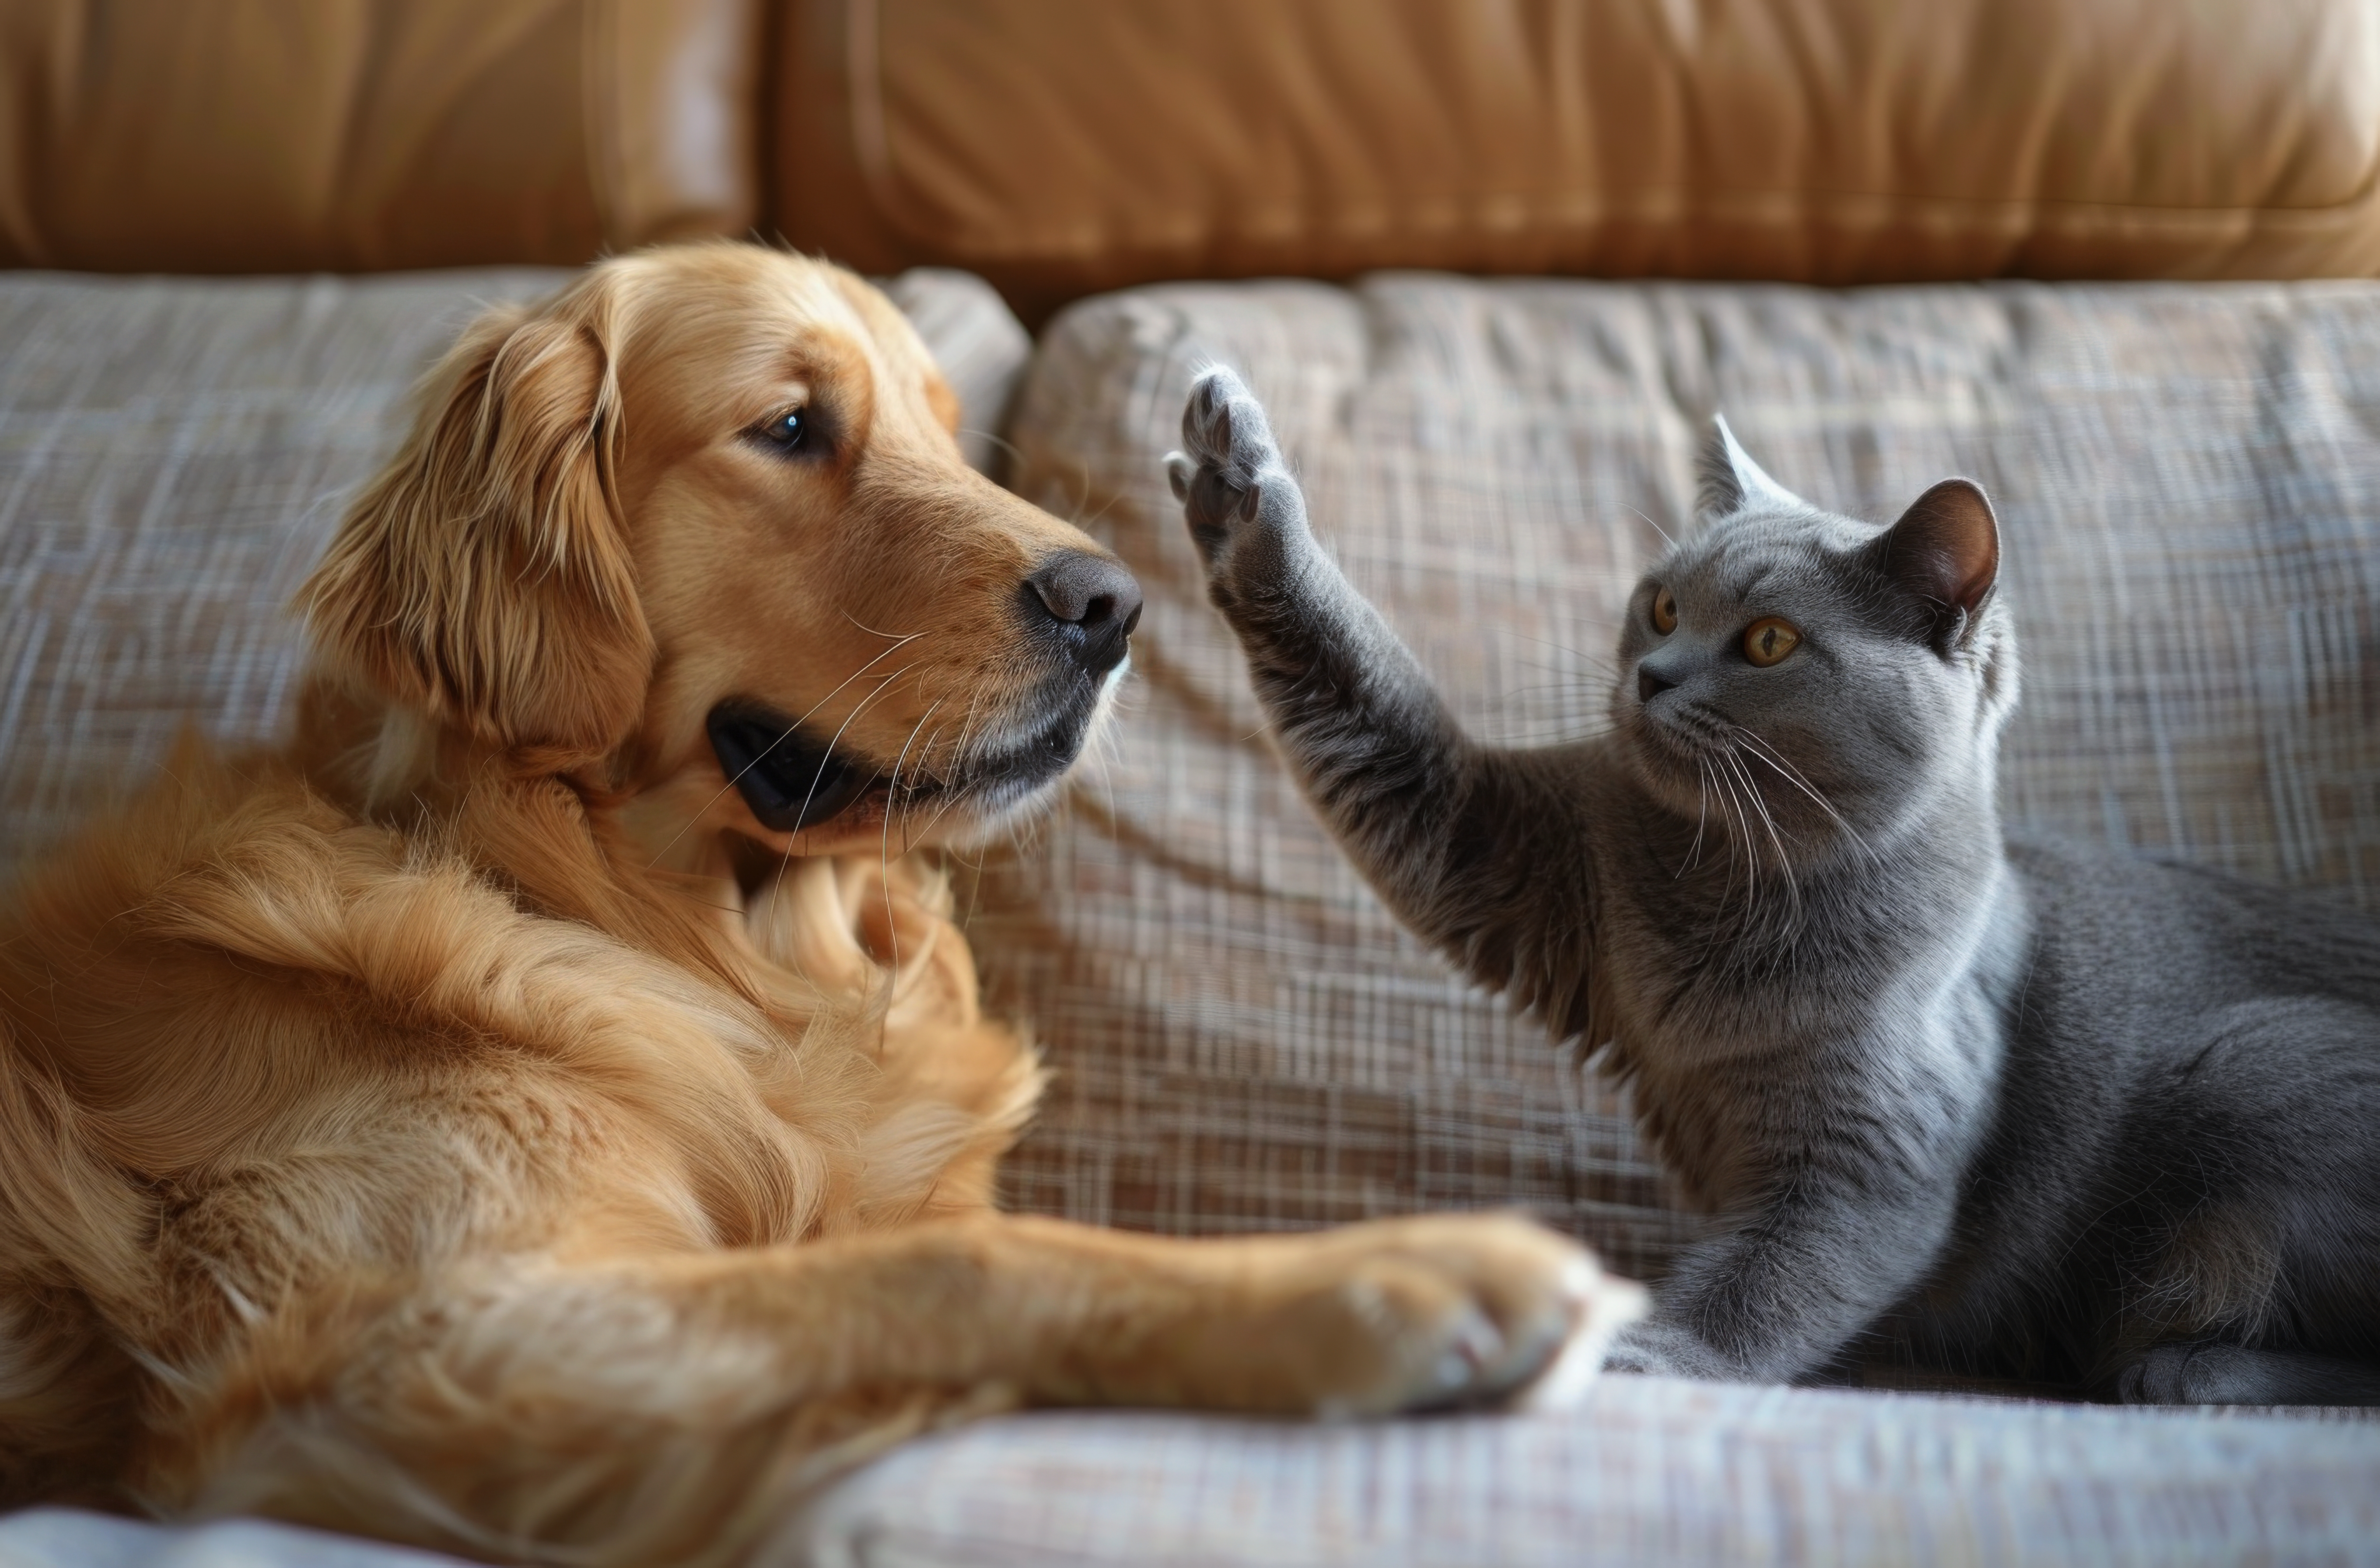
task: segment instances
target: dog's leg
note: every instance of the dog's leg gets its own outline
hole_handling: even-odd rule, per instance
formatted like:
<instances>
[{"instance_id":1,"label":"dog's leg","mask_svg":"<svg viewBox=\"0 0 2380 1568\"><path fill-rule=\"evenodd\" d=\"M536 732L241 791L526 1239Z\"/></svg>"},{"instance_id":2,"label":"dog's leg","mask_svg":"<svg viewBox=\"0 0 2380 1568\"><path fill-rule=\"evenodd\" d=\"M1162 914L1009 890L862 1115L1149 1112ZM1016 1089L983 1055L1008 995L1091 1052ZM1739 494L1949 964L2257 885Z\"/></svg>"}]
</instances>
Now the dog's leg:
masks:
<instances>
[{"instance_id":1,"label":"dog's leg","mask_svg":"<svg viewBox=\"0 0 2380 1568\"><path fill-rule=\"evenodd\" d=\"M376 1318L310 1388L231 1391L233 1407L268 1398L276 1409L219 1463L196 1500L202 1509L259 1511L480 1553L613 1562L731 1561L816 1479L929 1424L1018 1403L1139 1404L1352 1416L1492 1399L1516 1391L1633 1306L1633 1287L1603 1282L1581 1248L1519 1218L1487 1216L1389 1221L1307 1236L1188 1243L1038 1220L986 1216L811 1244L646 1258L636 1265L507 1273L419 1295Z\"/></svg>"}]
</instances>

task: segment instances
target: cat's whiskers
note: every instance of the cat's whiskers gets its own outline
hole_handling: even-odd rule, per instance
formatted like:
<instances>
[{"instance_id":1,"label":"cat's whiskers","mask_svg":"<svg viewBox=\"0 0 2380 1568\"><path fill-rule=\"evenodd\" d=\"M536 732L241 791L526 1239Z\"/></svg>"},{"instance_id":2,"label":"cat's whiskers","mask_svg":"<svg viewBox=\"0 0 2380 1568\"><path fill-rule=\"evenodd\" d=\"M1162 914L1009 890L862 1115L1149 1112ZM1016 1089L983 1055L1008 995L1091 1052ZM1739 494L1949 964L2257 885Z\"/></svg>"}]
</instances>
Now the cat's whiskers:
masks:
<instances>
[{"instance_id":1,"label":"cat's whiskers","mask_svg":"<svg viewBox=\"0 0 2380 1568\"><path fill-rule=\"evenodd\" d=\"M1696 761L1698 772L1698 813L1696 833L1686 859L1673 875L1673 881L1683 876L1685 871L1699 866L1708 812L1708 799L1710 778L1707 760L1698 756Z\"/></svg>"},{"instance_id":2,"label":"cat's whiskers","mask_svg":"<svg viewBox=\"0 0 2380 1568\"><path fill-rule=\"evenodd\" d=\"M1706 753L1696 752L1706 821L1709 816L1710 797L1715 788L1718 795L1718 819L1728 853L1726 878L1721 886L1717 906L1700 949L1690 966L1697 970L1706 967L1727 942L1726 925L1737 857L1729 808L1726 780L1711 767ZM1703 837L1700 822L1689 862L1680 872L1700 865Z\"/></svg>"},{"instance_id":3,"label":"cat's whiskers","mask_svg":"<svg viewBox=\"0 0 2380 1568\"><path fill-rule=\"evenodd\" d=\"M1771 923L1771 882L1755 815L1758 806L1751 795L1749 782L1733 758L1723 750L1718 757L1723 772L1733 780L1747 857L1747 886L1741 939L1745 954L1758 951L1758 938L1765 934Z\"/></svg>"},{"instance_id":4,"label":"cat's whiskers","mask_svg":"<svg viewBox=\"0 0 2380 1568\"><path fill-rule=\"evenodd\" d=\"M1803 901L1785 835L1761 789L1728 735L1739 727L1717 715L1691 707L1670 718L1668 724L1690 742L1698 772L1698 816L1695 838L1673 880L1699 865L1709 812L1711 788L1716 784L1720 793L1719 820L1729 849L1729 866L1714 914L1715 930L1728 922L1732 907L1739 933L1795 941L1802 927ZM1764 877L1783 880L1785 895L1781 907L1765 895ZM1741 908L1735 908L1735 875L1739 859L1742 865L1744 885ZM1762 850L1763 837L1773 854L1774 869L1765 863L1772 857Z\"/></svg>"},{"instance_id":5,"label":"cat's whiskers","mask_svg":"<svg viewBox=\"0 0 2380 1568\"><path fill-rule=\"evenodd\" d=\"M1745 879L1744 918L1747 924L1757 901L1758 855L1749 833L1748 818L1732 778L1724 768L1714 767L1711 774L1721 789L1726 807L1732 808L1731 815L1723 808L1722 820L1729 849L1728 878L1721 890L1715 930L1725 918L1733 891L1736 868L1740 859L1749 860Z\"/></svg>"},{"instance_id":6,"label":"cat's whiskers","mask_svg":"<svg viewBox=\"0 0 2380 1568\"><path fill-rule=\"evenodd\" d=\"M1784 837L1762 790L1742 760L1743 753L1730 746L1728 757L1742 777L1761 817L1770 841L1777 853L1779 872L1784 879L1787 892L1786 931L1789 941L1797 940L1802 927L1803 903L1792 858L1786 846Z\"/></svg>"},{"instance_id":7,"label":"cat's whiskers","mask_svg":"<svg viewBox=\"0 0 2380 1568\"><path fill-rule=\"evenodd\" d=\"M1741 725L1731 726L1736 741L1746 748L1751 756L1773 768L1817 806L1834 826L1874 862L1882 863L1874 849L1832 804L1795 766L1755 733Z\"/></svg>"}]
</instances>

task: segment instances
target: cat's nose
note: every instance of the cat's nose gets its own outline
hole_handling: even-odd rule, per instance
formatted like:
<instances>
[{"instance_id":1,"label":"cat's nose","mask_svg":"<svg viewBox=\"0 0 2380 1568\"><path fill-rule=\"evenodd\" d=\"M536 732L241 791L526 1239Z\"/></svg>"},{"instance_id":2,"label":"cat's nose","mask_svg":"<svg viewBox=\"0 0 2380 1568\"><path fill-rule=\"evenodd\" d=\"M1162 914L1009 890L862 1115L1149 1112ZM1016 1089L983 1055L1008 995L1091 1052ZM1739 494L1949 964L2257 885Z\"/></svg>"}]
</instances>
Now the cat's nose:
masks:
<instances>
[{"instance_id":1,"label":"cat's nose","mask_svg":"<svg viewBox=\"0 0 2380 1568\"><path fill-rule=\"evenodd\" d=\"M1659 693L1674 687L1676 682L1659 674L1648 665L1640 665L1637 687L1640 703L1648 702Z\"/></svg>"}]
</instances>

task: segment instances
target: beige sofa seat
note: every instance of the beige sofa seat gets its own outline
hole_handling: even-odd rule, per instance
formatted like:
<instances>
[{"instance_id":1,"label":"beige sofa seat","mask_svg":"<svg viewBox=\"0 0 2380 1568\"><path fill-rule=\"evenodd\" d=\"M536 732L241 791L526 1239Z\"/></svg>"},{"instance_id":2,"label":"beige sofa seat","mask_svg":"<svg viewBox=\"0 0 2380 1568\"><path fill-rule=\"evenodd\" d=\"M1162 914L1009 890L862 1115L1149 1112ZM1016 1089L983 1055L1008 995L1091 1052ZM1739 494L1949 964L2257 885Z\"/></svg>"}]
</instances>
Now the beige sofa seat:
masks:
<instances>
[{"instance_id":1,"label":"beige sofa seat","mask_svg":"<svg viewBox=\"0 0 2380 1568\"><path fill-rule=\"evenodd\" d=\"M1293 282L1158 286L1081 303L1049 327L1012 427L1021 492L1111 541L1148 590L1134 685L1111 746L1028 856L995 872L972 930L1002 1003L1034 1020L1058 1075L1045 1112L1007 1173L1015 1201L1097 1221L1182 1231L1303 1225L1436 1207L1523 1203L1592 1240L1621 1268L1651 1274L1691 1229L1634 1144L1623 1097L1404 936L1317 829L1271 754L1238 656L1215 616L1160 468L1193 371L1211 360L1237 365L1269 404L1321 535L1443 683L1455 711L1480 735L1519 743L1585 735L1602 725L1618 615L1637 576L1690 521L1691 457L1714 408L1779 479L1818 503L1884 521L1945 474L1977 477L2001 508L2008 595L2020 622L2025 693L2006 743L2003 811L2012 825L2138 845L2380 905L2380 285L1937 286L1834 293L1785 286L1475 281L1382 273L1348 289Z\"/></svg>"},{"instance_id":2,"label":"beige sofa seat","mask_svg":"<svg viewBox=\"0 0 2380 1568\"><path fill-rule=\"evenodd\" d=\"M1361 284L1176 286L1089 301L1052 325L1009 419L1014 483L1113 541L1149 592L1121 723L1061 813L985 862L971 929L997 998L1030 1015L1058 1074L1047 1112L1008 1168L1008 1196L1022 1206L1173 1232L1292 1226L1424 1208L1524 1203L1649 1274L1692 1229L1634 1146L1621 1098L1400 934L1318 833L1282 778L1197 577L1158 467L1195 367L1228 358L1269 397L1322 529L1484 734L1528 742L1597 724L1612 619L1633 576L1683 520L1688 463L1702 413L1721 405L1776 474L1824 502L1883 516L1946 470L1977 474L2002 504L2030 683L2009 761L2010 815L2380 902L2380 739L2373 522L2380 504L2380 285L1929 288L1837 295L1784 288L1471 283L1407 274ZM903 1451L854 1477L786 1536L787 1561L890 1564L1960 1561L2355 1560L2379 1534L2380 1427L1608 1379L1577 1416L1307 1428L1153 1415L1041 1415L997 1422ZM153 772L184 722L235 739L270 734L301 652L283 608L352 492L397 439L406 388L479 300L536 295L564 274L520 272L211 282L16 276L0 289L0 871ZM0 1562L424 1562L424 1558L248 1525L161 1535L49 1511L0 1519ZM893 287L955 377L973 429L997 424L1026 344L995 297L963 274L909 273Z\"/></svg>"},{"instance_id":3,"label":"beige sofa seat","mask_svg":"<svg viewBox=\"0 0 2380 1568\"><path fill-rule=\"evenodd\" d=\"M327 541L345 500L396 444L407 389L482 301L525 298L548 291L566 273L520 270L371 280L110 281L18 273L0 286L0 869L40 853L96 808L147 783L186 724L231 741L273 735L297 671L299 639L285 607Z\"/></svg>"},{"instance_id":4,"label":"beige sofa seat","mask_svg":"<svg viewBox=\"0 0 2380 1568\"><path fill-rule=\"evenodd\" d=\"M2380 1425L2309 1417L2230 1416L1724 1385L1618 1375L1599 1383L1582 1411L1557 1418L1466 1416L1331 1428L1135 1414L1050 1413L1009 1419L921 1441L845 1482L791 1533L769 1568L1636 1568L1652 1564L1969 1565L2050 1568L2256 1562L2369 1563L2380 1534L2380 1502L2368 1481L2380 1459Z\"/></svg>"},{"instance_id":5,"label":"beige sofa seat","mask_svg":"<svg viewBox=\"0 0 2380 1568\"><path fill-rule=\"evenodd\" d=\"M1140 1413L1050 1412L1007 1418L914 1442L841 1483L789 1524L754 1568L1637 1568L1650 1564L1905 1564L2049 1568L2239 1563L2369 1563L2380 1534L2380 1426L2324 1418L2153 1412L1703 1384L1626 1376L1606 1380L1576 1414L1529 1419L1479 1415L1330 1427ZM245 1520L173 1531L58 1509L0 1517L0 1561L22 1568L449 1568L454 1560Z\"/></svg>"}]
</instances>

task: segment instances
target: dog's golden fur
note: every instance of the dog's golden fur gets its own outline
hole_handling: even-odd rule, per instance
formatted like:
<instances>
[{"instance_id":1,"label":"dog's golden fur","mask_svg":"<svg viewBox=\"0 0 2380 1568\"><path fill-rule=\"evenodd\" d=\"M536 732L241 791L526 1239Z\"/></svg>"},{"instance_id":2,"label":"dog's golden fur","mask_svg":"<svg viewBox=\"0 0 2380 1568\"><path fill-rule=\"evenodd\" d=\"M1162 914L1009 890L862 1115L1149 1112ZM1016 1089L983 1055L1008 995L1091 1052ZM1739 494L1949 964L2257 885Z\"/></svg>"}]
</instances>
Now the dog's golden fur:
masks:
<instances>
[{"instance_id":1,"label":"dog's golden fur","mask_svg":"<svg viewBox=\"0 0 2380 1568\"><path fill-rule=\"evenodd\" d=\"M733 1561L812 1478L924 1425L1021 1402L1136 1402L1283 1411L1376 1411L1507 1391L1540 1371L1578 1320L1590 1268L1570 1245L1515 1219L1399 1221L1308 1237L1187 1244L994 1214L991 1171L1033 1107L1039 1073L1020 1037L980 1015L969 954L914 842L979 835L1049 790L1004 791L1002 759L1052 705L1104 697L1053 665L1017 595L1037 563L1091 541L978 478L957 456L953 401L902 317L856 277L759 248L714 244L604 262L541 309L491 311L431 376L412 437L351 512L303 599L319 652L287 747L233 757L186 745L156 787L30 877L0 923L0 1475L10 1501L67 1497L171 1513L252 1510L480 1554L595 1562ZM730 695L813 720L885 779L826 823L772 833L723 774L704 716ZM798 407L817 438L791 455L753 433Z\"/></svg>"}]
</instances>

